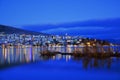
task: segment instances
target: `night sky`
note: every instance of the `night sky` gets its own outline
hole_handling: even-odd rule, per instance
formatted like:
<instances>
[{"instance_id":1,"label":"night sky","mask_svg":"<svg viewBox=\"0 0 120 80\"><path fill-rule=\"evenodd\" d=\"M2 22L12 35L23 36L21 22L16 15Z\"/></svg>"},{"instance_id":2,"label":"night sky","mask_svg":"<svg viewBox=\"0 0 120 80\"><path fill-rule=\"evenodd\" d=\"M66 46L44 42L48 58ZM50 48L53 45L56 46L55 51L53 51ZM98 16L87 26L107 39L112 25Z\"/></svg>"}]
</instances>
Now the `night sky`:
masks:
<instances>
[{"instance_id":1,"label":"night sky","mask_svg":"<svg viewBox=\"0 0 120 80\"><path fill-rule=\"evenodd\" d=\"M13 26L16 27L25 29L30 30L42 32L46 33L57 34L63 34L67 33L71 35L79 35L91 37L102 38L111 38L118 39L120 34L120 0L0 0L0 24Z\"/></svg>"}]
</instances>

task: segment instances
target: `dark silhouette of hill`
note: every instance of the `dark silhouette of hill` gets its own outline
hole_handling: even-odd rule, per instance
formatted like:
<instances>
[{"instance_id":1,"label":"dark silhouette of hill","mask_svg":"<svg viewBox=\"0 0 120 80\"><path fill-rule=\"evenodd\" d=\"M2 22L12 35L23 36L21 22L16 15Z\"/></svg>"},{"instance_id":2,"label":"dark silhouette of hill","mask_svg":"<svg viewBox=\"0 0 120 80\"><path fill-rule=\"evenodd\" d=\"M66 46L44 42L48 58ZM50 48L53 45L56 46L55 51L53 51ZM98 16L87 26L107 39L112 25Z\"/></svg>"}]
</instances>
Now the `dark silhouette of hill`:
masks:
<instances>
[{"instance_id":1,"label":"dark silhouette of hill","mask_svg":"<svg viewBox=\"0 0 120 80\"><path fill-rule=\"evenodd\" d=\"M17 33L20 34L32 34L36 35L39 34L44 35L48 35L43 33L32 31L30 31L26 30L13 27L4 25L0 25L0 32L3 32L7 34Z\"/></svg>"}]
</instances>

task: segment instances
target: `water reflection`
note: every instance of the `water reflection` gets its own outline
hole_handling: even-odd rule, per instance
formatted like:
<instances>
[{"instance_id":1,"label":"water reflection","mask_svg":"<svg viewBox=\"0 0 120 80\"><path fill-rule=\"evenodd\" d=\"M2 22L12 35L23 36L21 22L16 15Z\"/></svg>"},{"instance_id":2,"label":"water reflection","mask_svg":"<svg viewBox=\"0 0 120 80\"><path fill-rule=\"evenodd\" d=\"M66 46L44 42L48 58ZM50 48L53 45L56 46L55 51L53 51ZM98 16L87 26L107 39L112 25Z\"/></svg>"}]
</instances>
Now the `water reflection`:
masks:
<instances>
[{"instance_id":1,"label":"water reflection","mask_svg":"<svg viewBox=\"0 0 120 80\"><path fill-rule=\"evenodd\" d=\"M97 59L93 58L95 59L84 58L82 61L83 63L83 67L86 69L90 67L91 68L104 68L105 67L110 68L111 66L111 59L110 58L108 59Z\"/></svg>"},{"instance_id":2,"label":"water reflection","mask_svg":"<svg viewBox=\"0 0 120 80\"><path fill-rule=\"evenodd\" d=\"M18 46L16 47L10 46L6 48L0 48L0 53L1 51L0 56L0 64L9 63L14 63L25 62L29 62L39 60L39 57L40 53L39 55L40 49L39 47L34 47L28 46L30 47L22 46Z\"/></svg>"},{"instance_id":3,"label":"water reflection","mask_svg":"<svg viewBox=\"0 0 120 80\"><path fill-rule=\"evenodd\" d=\"M30 46L31 45L27 46L11 46L0 48L0 65L8 64L21 63L26 63L38 61L51 60L63 60L67 62L72 61L73 61L79 64L83 64L82 65L84 69L93 68L102 68L106 67L107 68L111 68L111 66L113 62L113 58L101 59L94 58L82 57L76 57L69 55L63 55L59 54L51 56L41 56L40 53L41 50L46 49L45 47L34 46ZM56 47L52 48L47 48L50 50L63 51L64 53L65 49L64 47L59 47L55 48ZM65 50L69 53L71 52L73 48L68 48ZM119 57L114 59L120 61Z\"/></svg>"},{"instance_id":4,"label":"water reflection","mask_svg":"<svg viewBox=\"0 0 120 80\"><path fill-rule=\"evenodd\" d=\"M64 55L58 54L60 55L53 56L49 57L51 56L47 57L49 56L41 56L41 60L63 60L63 59L67 62L72 60L73 61L79 63L77 64L81 64L81 62L84 69L93 68L105 68L103 67L110 69L111 67L113 58L99 59L95 58L81 57L76 57L69 55ZM120 61L119 57L118 59L116 58L114 59Z\"/></svg>"}]
</instances>

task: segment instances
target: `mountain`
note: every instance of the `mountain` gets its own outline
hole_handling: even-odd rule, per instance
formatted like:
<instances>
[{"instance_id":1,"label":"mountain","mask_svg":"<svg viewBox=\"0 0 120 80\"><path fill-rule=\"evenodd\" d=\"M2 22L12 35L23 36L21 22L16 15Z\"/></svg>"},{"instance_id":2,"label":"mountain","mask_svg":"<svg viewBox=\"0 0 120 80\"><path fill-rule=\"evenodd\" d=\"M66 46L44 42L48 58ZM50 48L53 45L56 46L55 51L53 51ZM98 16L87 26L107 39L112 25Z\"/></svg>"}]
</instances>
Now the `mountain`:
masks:
<instances>
[{"instance_id":1,"label":"mountain","mask_svg":"<svg viewBox=\"0 0 120 80\"><path fill-rule=\"evenodd\" d=\"M120 39L106 39L106 41L108 41L114 44L119 44L120 46Z\"/></svg>"},{"instance_id":2,"label":"mountain","mask_svg":"<svg viewBox=\"0 0 120 80\"><path fill-rule=\"evenodd\" d=\"M105 28L110 27L120 27L120 18L112 18L114 19L111 18L109 19L99 19L101 20L97 19L99 20L95 19L91 20L81 21L70 22L58 24L51 24L39 25L41 24L33 25L26 25L22 26L24 27L20 26L24 29L36 31L40 31L52 29L61 28L66 28L81 27L92 27L90 26L95 27L99 27L97 26L102 27L107 27Z\"/></svg>"},{"instance_id":3,"label":"mountain","mask_svg":"<svg viewBox=\"0 0 120 80\"><path fill-rule=\"evenodd\" d=\"M20 34L34 34L35 35L39 34L44 35L48 35L43 33L32 31L26 30L13 27L4 25L0 25L0 32L3 32L7 34L17 33Z\"/></svg>"},{"instance_id":4,"label":"mountain","mask_svg":"<svg viewBox=\"0 0 120 80\"><path fill-rule=\"evenodd\" d=\"M77 35L86 37L90 37L104 39L113 39L120 38L120 18L111 18L107 19L97 19L82 21L69 22L65 23L58 24L54 24L38 25L40 24L36 25L24 25L23 27L21 26L22 29L31 30L39 32L39 31L42 32L50 34L64 35L64 34L68 33L68 35L73 35L73 36Z\"/></svg>"}]
</instances>

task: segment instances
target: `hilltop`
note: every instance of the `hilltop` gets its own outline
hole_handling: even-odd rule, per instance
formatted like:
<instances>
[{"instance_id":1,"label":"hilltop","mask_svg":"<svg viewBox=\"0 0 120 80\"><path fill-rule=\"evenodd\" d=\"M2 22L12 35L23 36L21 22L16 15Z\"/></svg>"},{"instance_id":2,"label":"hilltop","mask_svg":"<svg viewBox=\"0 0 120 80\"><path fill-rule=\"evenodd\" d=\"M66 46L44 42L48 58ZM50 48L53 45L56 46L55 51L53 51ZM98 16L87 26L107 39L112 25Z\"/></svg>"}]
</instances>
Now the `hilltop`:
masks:
<instances>
[{"instance_id":1,"label":"hilltop","mask_svg":"<svg viewBox=\"0 0 120 80\"><path fill-rule=\"evenodd\" d=\"M4 25L0 25L0 32L2 32L6 34L18 33L19 34L32 34L36 35L40 34L43 35L47 35L47 34L33 31L26 30L13 27Z\"/></svg>"}]
</instances>

